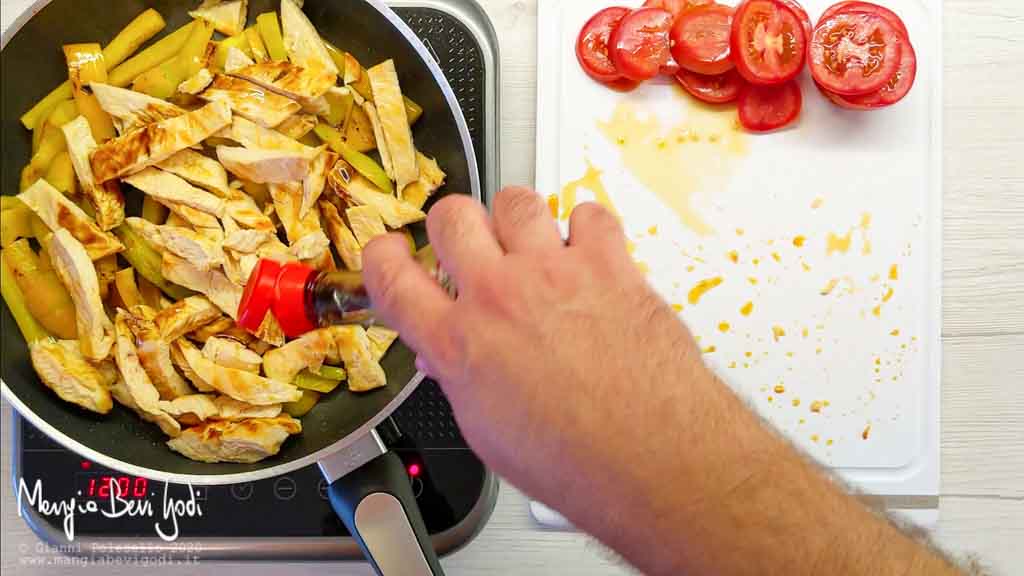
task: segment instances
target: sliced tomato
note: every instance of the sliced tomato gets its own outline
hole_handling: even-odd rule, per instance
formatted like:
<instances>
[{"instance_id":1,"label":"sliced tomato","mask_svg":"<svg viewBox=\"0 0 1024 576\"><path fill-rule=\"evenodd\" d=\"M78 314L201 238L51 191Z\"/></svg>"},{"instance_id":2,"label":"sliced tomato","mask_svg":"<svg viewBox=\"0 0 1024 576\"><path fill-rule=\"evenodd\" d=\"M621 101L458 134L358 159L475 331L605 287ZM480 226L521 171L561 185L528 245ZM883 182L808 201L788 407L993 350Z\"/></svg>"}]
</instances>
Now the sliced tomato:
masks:
<instances>
[{"instance_id":1,"label":"sliced tomato","mask_svg":"<svg viewBox=\"0 0 1024 576\"><path fill-rule=\"evenodd\" d=\"M778 0L793 12L799 19L805 31L805 39L809 40L812 34L813 28L809 15L800 3L796 0Z\"/></svg>"},{"instance_id":2,"label":"sliced tomato","mask_svg":"<svg viewBox=\"0 0 1024 576\"><path fill-rule=\"evenodd\" d=\"M804 65L807 39L800 18L780 0L745 0L735 10L731 32L731 48L732 58L740 74L750 83L761 85L780 84L796 76Z\"/></svg>"},{"instance_id":3,"label":"sliced tomato","mask_svg":"<svg viewBox=\"0 0 1024 576\"><path fill-rule=\"evenodd\" d=\"M827 9L822 15L819 20L819 24L836 14L850 11L857 12L869 12L874 13L886 19L905 37L909 38L909 34L904 22L896 13L886 7L868 2L853 0L847 0L838 3Z\"/></svg>"},{"instance_id":4,"label":"sliced tomato","mask_svg":"<svg viewBox=\"0 0 1024 576\"><path fill-rule=\"evenodd\" d=\"M714 0L648 0L644 3L644 7L661 8L669 11L676 17L688 9L698 6L712 4Z\"/></svg>"},{"instance_id":5,"label":"sliced tomato","mask_svg":"<svg viewBox=\"0 0 1024 576\"><path fill-rule=\"evenodd\" d=\"M730 70L722 74L714 75L708 75L700 74L686 70L681 70L676 79L687 92L699 100L710 103L717 104L726 103L736 100L745 83L741 76L734 70Z\"/></svg>"},{"instance_id":6,"label":"sliced tomato","mask_svg":"<svg viewBox=\"0 0 1024 576\"><path fill-rule=\"evenodd\" d=\"M816 27L809 49L810 68L814 79L826 89L839 95L859 95L876 91L894 76L899 67L903 38L889 22L876 14L864 12L846 12L836 14L821 23Z\"/></svg>"},{"instance_id":7,"label":"sliced tomato","mask_svg":"<svg viewBox=\"0 0 1024 576\"><path fill-rule=\"evenodd\" d=\"M702 74L721 74L732 68L733 64L730 58L730 40L733 9L723 5L714 4L688 10L679 16L670 32L671 52L674 59L682 68Z\"/></svg>"},{"instance_id":8,"label":"sliced tomato","mask_svg":"<svg viewBox=\"0 0 1024 576\"><path fill-rule=\"evenodd\" d=\"M843 107L854 109L865 110L875 109L890 106L900 101L908 94L916 79L916 54L911 44L905 43L902 48L900 66L896 73L883 87L876 91L868 94L856 96L843 96L836 94L831 95L830 100Z\"/></svg>"},{"instance_id":9,"label":"sliced tomato","mask_svg":"<svg viewBox=\"0 0 1024 576\"><path fill-rule=\"evenodd\" d=\"M659 8L642 8L626 15L612 33L609 42L610 55L613 63L622 76L638 82L655 77L663 66L668 63L670 55L669 31L673 23L673 16L669 11Z\"/></svg>"},{"instance_id":10,"label":"sliced tomato","mask_svg":"<svg viewBox=\"0 0 1024 576\"><path fill-rule=\"evenodd\" d=\"M577 40L576 49L577 57L584 71L594 79L600 82L614 82L623 77L616 68L609 54L609 40L612 32L631 10L623 7L612 7L603 10L594 15L583 27Z\"/></svg>"},{"instance_id":11,"label":"sliced tomato","mask_svg":"<svg viewBox=\"0 0 1024 576\"><path fill-rule=\"evenodd\" d=\"M739 94L738 107L739 119L744 128L754 132L766 132L776 130L788 125L798 118L802 108L802 94L798 84L794 79L783 84L768 86L747 85Z\"/></svg>"}]
</instances>

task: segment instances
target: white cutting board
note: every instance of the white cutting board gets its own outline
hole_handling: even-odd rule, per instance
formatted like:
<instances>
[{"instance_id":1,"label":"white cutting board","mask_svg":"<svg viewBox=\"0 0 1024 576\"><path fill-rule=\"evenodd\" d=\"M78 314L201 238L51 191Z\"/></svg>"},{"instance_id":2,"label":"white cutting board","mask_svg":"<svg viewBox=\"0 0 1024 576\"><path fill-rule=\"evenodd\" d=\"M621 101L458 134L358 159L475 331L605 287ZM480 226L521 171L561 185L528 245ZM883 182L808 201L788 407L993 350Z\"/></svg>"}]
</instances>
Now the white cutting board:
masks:
<instances>
[{"instance_id":1,"label":"white cutting board","mask_svg":"<svg viewBox=\"0 0 1024 576\"><path fill-rule=\"evenodd\" d=\"M806 69L801 75L804 111L797 127L769 135L747 135L733 128L734 107L719 113L694 102L666 78L650 82L625 95L593 83L581 70L574 55L575 38L587 19L609 0L540 1L536 188L544 195L560 195L561 204L601 199L601 186L620 215L635 249L634 256L666 299L681 306L680 313L707 351L705 358L726 381L799 446L867 493L890 497L892 507L931 508L939 488L941 149L941 5L940 1L888 0L884 3L903 17L917 50L919 65L916 85L904 101L888 110L865 113L838 110L817 92ZM700 281L719 278L722 282L691 305L688 295ZM810 0L804 4L814 21L831 2ZM937 512L915 513L916 520L930 524ZM568 184L577 196L559 194ZM751 302L749 316L740 311Z\"/></svg>"}]
</instances>

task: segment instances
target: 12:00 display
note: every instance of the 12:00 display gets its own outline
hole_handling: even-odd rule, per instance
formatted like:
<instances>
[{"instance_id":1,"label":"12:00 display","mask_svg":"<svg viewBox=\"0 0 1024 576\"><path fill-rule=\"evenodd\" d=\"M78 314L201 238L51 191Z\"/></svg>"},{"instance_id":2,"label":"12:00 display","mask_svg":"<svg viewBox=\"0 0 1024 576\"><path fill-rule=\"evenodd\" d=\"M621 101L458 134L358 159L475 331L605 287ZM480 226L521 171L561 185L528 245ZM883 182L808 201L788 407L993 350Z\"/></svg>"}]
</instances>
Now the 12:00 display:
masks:
<instances>
[{"instance_id":1,"label":"12:00 display","mask_svg":"<svg viewBox=\"0 0 1024 576\"><path fill-rule=\"evenodd\" d=\"M148 493L148 479L140 477L104 475L100 476L87 476L85 485L84 496L88 498L110 498L113 493L114 497L125 499L130 498L145 498Z\"/></svg>"}]
</instances>

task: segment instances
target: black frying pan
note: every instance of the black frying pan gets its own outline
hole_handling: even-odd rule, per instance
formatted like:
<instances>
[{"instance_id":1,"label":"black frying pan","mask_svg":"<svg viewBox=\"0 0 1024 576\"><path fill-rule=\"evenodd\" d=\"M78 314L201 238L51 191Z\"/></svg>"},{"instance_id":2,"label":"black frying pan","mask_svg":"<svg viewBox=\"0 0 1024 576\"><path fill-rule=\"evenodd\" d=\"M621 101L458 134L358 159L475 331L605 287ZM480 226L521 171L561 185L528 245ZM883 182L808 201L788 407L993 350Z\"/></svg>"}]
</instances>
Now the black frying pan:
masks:
<instances>
[{"instance_id":1,"label":"black frying pan","mask_svg":"<svg viewBox=\"0 0 1024 576\"><path fill-rule=\"evenodd\" d=\"M330 500L379 574L441 574L440 569L399 459L385 449L373 429L409 396L424 376L414 369L414 354L399 342L382 361L389 382L386 388L359 396L340 390L324 398L303 420L303 434L287 439L279 455L255 464L210 464L191 461L170 451L160 430L119 406L107 416L97 416L60 400L38 380L29 360L27 347L5 305L0 313L0 372L3 394L26 419L65 447L110 468L160 481L201 485L245 482L278 476L318 462L330 485ZM31 134L20 125L19 117L67 77L61 46L70 42L108 42L135 16L150 7L160 12L169 24L161 36L188 22L187 11L197 3L191 0L41 0L4 32L0 57L0 90L2 94L2 193L16 194L21 170L31 156ZM448 175L447 192L467 192L480 199L480 184L473 148L465 121L451 88L424 46L393 12L377 0L305 0L304 10L322 36L368 65L394 58L405 93L425 109L415 129L416 146L438 161ZM279 10L279 0L249 0L250 24L259 13ZM415 234L421 246L425 236L422 229Z\"/></svg>"}]
</instances>

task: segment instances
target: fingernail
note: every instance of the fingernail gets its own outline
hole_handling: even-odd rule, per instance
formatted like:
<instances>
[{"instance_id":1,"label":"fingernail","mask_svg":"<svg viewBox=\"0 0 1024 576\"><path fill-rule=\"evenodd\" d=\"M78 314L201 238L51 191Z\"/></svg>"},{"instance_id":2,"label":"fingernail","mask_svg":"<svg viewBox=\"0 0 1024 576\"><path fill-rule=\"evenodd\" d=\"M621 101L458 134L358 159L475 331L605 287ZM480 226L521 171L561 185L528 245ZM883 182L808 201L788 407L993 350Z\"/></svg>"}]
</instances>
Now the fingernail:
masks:
<instances>
[{"instance_id":1,"label":"fingernail","mask_svg":"<svg viewBox=\"0 0 1024 576\"><path fill-rule=\"evenodd\" d=\"M421 356L417 355L415 362L415 366L417 370L425 374L429 374L429 370L427 366L426 362Z\"/></svg>"}]
</instances>

